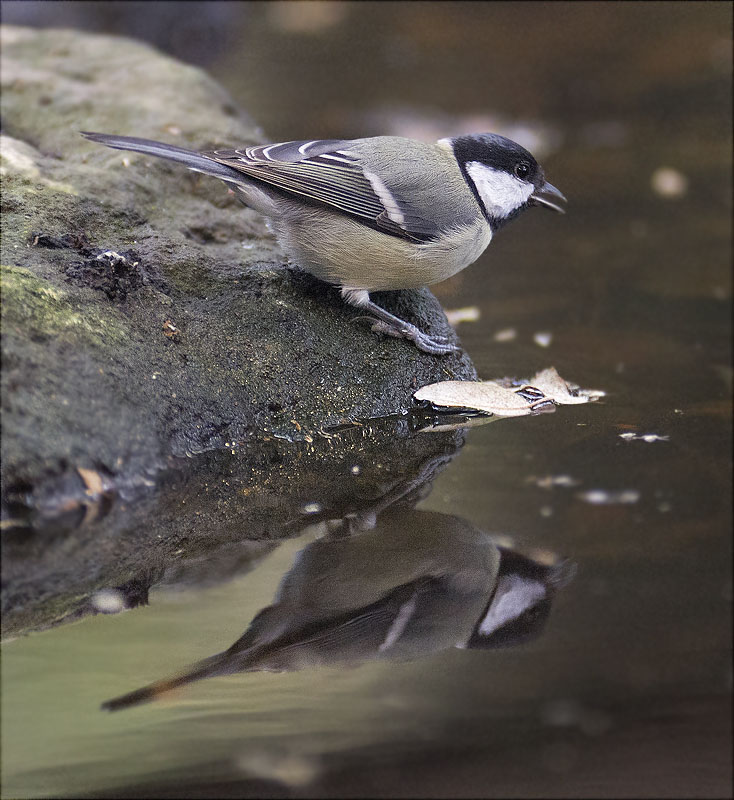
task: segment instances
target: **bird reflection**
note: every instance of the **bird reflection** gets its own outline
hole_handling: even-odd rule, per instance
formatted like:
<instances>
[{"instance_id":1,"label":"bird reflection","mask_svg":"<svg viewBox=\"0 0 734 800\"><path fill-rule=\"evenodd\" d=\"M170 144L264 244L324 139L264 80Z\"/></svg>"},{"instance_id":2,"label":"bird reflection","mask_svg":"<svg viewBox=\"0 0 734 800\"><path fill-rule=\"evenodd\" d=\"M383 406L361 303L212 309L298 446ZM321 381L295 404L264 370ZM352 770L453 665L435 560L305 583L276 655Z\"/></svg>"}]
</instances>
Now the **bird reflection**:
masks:
<instances>
[{"instance_id":1,"label":"bird reflection","mask_svg":"<svg viewBox=\"0 0 734 800\"><path fill-rule=\"evenodd\" d=\"M152 700L165 692L205 678L249 671L293 671L316 666L353 666L372 660L413 660L451 647L472 648L508 647L538 635L545 625L555 592L572 578L574 565L549 553L522 554L456 516L394 507L380 515L373 529L355 532L348 521L341 521L335 531L301 549L281 583L273 603L257 614L241 638L228 649L202 661L185 674L166 679L104 703L102 708L114 711Z\"/></svg>"}]
</instances>

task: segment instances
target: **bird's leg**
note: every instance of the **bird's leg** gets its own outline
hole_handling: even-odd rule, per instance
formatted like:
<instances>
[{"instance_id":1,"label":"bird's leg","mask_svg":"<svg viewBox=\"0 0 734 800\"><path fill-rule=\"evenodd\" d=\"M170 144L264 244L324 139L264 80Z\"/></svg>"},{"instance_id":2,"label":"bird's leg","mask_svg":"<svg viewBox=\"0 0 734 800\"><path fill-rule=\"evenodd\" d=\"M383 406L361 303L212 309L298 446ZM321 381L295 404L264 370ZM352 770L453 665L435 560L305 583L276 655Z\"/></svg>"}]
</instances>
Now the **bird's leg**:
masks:
<instances>
[{"instance_id":1,"label":"bird's leg","mask_svg":"<svg viewBox=\"0 0 734 800\"><path fill-rule=\"evenodd\" d=\"M378 319L372 325L372 331L410 340L421 350L430 354L439 355L456 352L460 352L460 348L448 342L445 337L432 337L425 333L415 326L388 312L371 301L363 307Z\"/></svg>"},{"instance_id":2,"label":"bird's leg","mask_svg":"<svg viewBox=\"0 0 734 800\"><path fill-rule=\"evenodd\" d=\"M371 330L411 341L421 350L434 355L441 355L454 352L460 352L460 348L447 342L445 337L430 337L415 326L403 320L380 307L370 300L368 291L343 287L341 291L342 296L346 302L358 308L367 310L375 319Z\"/></svg>"}]
</instances>

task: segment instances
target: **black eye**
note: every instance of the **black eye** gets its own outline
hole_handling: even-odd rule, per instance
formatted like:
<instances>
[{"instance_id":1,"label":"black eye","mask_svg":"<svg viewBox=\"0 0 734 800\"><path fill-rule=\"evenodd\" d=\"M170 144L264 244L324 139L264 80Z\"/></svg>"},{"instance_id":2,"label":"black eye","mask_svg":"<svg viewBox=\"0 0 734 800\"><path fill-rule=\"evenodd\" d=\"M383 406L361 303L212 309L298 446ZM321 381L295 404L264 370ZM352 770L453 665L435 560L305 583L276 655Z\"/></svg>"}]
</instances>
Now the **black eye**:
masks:
<instances>
[{"instance_id":1,"label":"black eye","mask_svg":"<svg viewBox=\"0 0 734 800\"><path fill-rule=\"evenodd\" d=\"M517 177L521 179L525 179L529 174L531 170L530 165L525 161L519 161L514 167L514 172Z\"/></svg>"}]
</instances>

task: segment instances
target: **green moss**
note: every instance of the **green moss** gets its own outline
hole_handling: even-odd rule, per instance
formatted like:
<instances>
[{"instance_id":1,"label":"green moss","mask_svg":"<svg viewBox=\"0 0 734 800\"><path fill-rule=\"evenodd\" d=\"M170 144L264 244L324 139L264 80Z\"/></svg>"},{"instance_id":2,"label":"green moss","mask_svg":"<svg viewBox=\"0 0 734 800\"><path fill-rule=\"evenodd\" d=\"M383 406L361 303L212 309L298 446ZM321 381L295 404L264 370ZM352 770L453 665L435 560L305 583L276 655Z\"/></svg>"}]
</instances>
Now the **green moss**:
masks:
<instances>
[{"instance_id":1,"label":"green moss","mask_svg":"<svg viewBox=\"0 0 734 800\"><path fill-rule=\"evenodd\" d=\"M112 344L129 339L129 329L111 308L110 313L102 313L97 309L79 307L67 292L38 277L26 268L2 265L0 269L0 292L2 299L2 319L4 332L17 328L34 338L63 336L73 339L78 339L100 346Z\"/></svg>"}]
</instances>

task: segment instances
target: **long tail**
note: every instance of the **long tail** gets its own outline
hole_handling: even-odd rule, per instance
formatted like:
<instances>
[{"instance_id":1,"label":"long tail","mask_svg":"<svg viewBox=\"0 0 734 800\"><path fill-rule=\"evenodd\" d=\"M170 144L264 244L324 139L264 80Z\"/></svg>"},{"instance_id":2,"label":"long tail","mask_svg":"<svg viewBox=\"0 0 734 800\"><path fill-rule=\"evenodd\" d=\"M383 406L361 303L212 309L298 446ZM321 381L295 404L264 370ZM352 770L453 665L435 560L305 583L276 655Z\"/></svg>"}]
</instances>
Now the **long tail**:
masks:
<instances>
[{"instance_id":1,"label":"long tail","mask_svg":"<svg viewBox=\"0 0 734 800\"><path fill-rule=\"evenodd\" d=\"M231 654L228 658L227 650L200 662L191 670L187 673L158 681L134 691L107 701L101 704L101 710L116 711L155 700L163 694L182 686L210 677L227 674L238 671L237 667L233 667Z\"/></svg>"},{"instance_id":2,"label":"long tail","mask_svg":"<svg viewBox=\"0 0 734 800\"><path fill-rule=\"evenodd\" d=\"M90 132L80 132L84 137L90 140L114 149L138 152L182 163L190 169L210 175L229 182L242 183L243 175L235 169L219 163L199 153L157 141L139 138Z\"/></svg>"}]
</instances>

